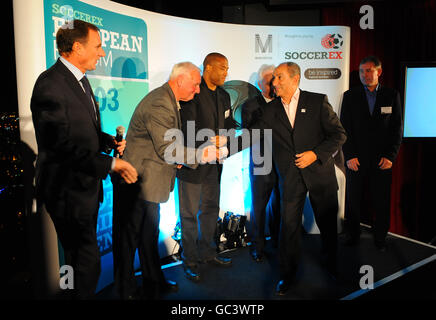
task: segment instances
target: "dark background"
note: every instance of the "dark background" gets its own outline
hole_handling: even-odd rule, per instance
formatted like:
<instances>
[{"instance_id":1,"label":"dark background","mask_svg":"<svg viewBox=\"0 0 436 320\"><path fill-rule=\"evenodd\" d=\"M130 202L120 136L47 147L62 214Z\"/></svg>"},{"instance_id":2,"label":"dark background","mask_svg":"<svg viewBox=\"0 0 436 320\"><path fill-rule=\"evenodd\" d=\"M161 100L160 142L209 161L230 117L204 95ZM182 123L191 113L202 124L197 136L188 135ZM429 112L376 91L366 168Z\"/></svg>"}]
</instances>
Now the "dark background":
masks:
<instances>
[{"instance_id":1,"label":"dark background","mask_svg":"<svg viewBox=\"0 0 436 320\"><path fill-rule=\"evenodd\" d=\"M382 84L398 89L403 99L404 81L404 62L436 61L436 0L400 1L321 1L276 0L262 1L176 1L162 0L143 1L135 0L119 0L115 2L164 14L188 18L219 22L246 24L277 25L342 25L351 27L350 87L358 84L357 72L359 61L366 55L373 54L378 56L383 64ZM6 19L5 46L6 52L3 56L7 75L3 95L7 97L1 105L0 115L0 264L5 271L0 276L0 297L3 297L6 287L3 283L11 284L19 297L27 297L30 279L27 225L32 217L31 210L25 206L25 195L31 195L32 190L25 181L32 181L33 173L32 159L34 154L26 145L20 142L17 97L12 1L6 1L4 19ZM434 205L436 173L435 163L436 147L435 139L405 139L393 168L393 180L391 202L391 231L427 243L434 244L436 235L436 210ZM359 26L360 17L359 8L366 3L374 8L374 30L362 30ZM367 214L361 221L371 225L371 208L367 208Z\"/></svg>"}]
</instances>

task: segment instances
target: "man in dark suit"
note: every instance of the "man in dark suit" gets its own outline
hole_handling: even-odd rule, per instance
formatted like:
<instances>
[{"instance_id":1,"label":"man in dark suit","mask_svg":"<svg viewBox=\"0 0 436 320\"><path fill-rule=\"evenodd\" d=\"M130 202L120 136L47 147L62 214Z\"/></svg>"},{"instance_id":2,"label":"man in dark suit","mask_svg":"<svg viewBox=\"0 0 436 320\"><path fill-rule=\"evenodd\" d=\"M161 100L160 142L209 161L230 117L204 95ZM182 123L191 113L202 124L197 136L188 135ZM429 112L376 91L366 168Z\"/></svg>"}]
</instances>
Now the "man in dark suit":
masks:
<instances>
[{"instance_id":1,"label":"man in dark suit","mask_svg":"<svg viewBox=\"0 0 436 320\"><path fill-rule=\"evenodd\" d=\"M214 237L219 211L220 183L222 168L222 163L201 165L196 170L184 167L177 172L178 182L180 215L182 231L182 255L186 278L197 282L200 278L199 271L199 262L211 263L222 266L231 266L231 259L219 256L218 257L214 243ZM226 79L228 68L228 59L220 53L211 53L206 56L203 63L204 70L199 94L191 101L182 105L181 114L185 139L188 145L198 146L219 135L221 129L235 128L236 124L232 116L230 98L229 94L221 87ZM193 141L201 129L208 129L210 134L201 141ZM224 146L228 141L222 137L213 141L220 147ZM191 128L192 120L196 124Z\"/></svg>"},{"instance_id":2,"label":"man in dark suit","mask_svg":"<svg viewBox=\"0 0 436 320\"><path fill-rule=\"evenodd\" d=\"M116 241L114 245L114 271L115 285L122 299L136 299L136 281L134 275L134 262L135 252L137 247L141 266L143 287L143 297L147 299L158 299L164 291L177 289L177 283L165 279L161 267L158 247L160 212L160 203L165 203L174 187L177 168L184 164L191 168L196 168L201 161L216 160L216 148L212 146L208 147L201 151L201 158L197 160L197 150L193 148L185 148L182 141L177 141L177 132L182 136L181 127L181 122L179 101L190 101L200 90L201 77L199 68L189 62L182 62L174 66L168 82L146 95L137 106L132 116L126 136L128 146L125 152L124 159L132 163L139 173L138 183L131 185L118 185L119 196L121 204L116 204L114 212L114 237Z\"/></svg>"},{"instance_id":3,"label":"man in dark suit","mask_svg":"<svg viewBox=\"0 0 436 320\"><path fill-rule=\"evenodd\" d=\"M117 143L113 137L101 131L100 116L98 105L85 74L86 71L94 70L98 59L104 55L97 27L83 21L75 20L60 28L56 37L60 58L53 66L41 74L35 84L31 101L32 115L38 147L38 157L36 165L36 194L39 211L47 210L53 222L64 251L66 264L72 266L74 271L74 283L73 298L85 299L93 296L96 288L100 272L100 255L96 235L96 227L99 204L103 198L102 181L111 170L120 174L127 183L134 183L137 179L137 171L127 162L101 153L111 151L114 145L122 155L126 142Z\"/></svg>"},{"instance_id":4,"label":"man in dark suit","mask_svg":"<svg viewBox=\"0 0 436 320\"><path fill-rule=\"evenodd\" d=\"M338 207L337 194L338 186L335 172L333 154L339 149L346 139L345 131L327 99L326 95L304 91L298 88L300 79L300 67L291 61L279 65L275 70L273 84L278 97L268 104L264 111L259 123L262 128L272 128L272 153L274 165L278 174L280 192L281 224L279 247L279 263L280 279L276 288L276 294L281 295L285 294L289 288L296 274L301 248L302 215L307 191L314 211L316 221L321 233L323 258L327 269L331 274L336 274L337 232L337 217Z\"/></svg>"},{"instance_id":5,"label":"man in dark suit","mask_svg":"<svg viewBox=\"0 0 436 320\"><path fill-rule=\"evenodd\" d=\"M359 67L359 73L362 86L353 88L344 93L341 111L341 120L348 136L348 140L343 146L343 150L346 167L346 178L347 182L346 191L347 210L345 215L346 219L347 233L346 245L354 245L359 242L361 209L364 208L365 191L368 192L375 211L375 220L373 224L373 230L375 245L381 251L385 250L385 238L389 228L390 220L390 189L392 177L392 165L398 153L402 139L402 111L399 94L396 90L384 87L379 84L379 78L382 72L381 62L375 56L368 56L361 61Z\"/></svg>"},{"instance_id":6,"label":"man in dark suit","mask_svg":"<svg viewBox=\"0 0 436 320\"><path fill-rule=\"evenodd\" d=\"M265 158L265 152L272 152L269 150L264 150L265 144L262 138L259 142L252 145L250 151L250 160L249 169L251 188L251 195L252 203L250 215L250 221L247 229L251 240L250 253L255 262L261 262L263 259L263 253L265 242L265 225L266 217L269 216L269 227L271 238L274 243L278 243L278 238L280 223L280 199L279 195L277 175L273 167L267 174L266 172L256 173L253 168L263 167L265 163L257 163L253 160L253 156L257 156ZM246 101L241 107L241 111L242 127L249 129L258 121L257 117L261 115L261 108L266 106L268 102L272 101L274 93L272 91L271 84L275 65L262 65L258 72L258 84L262 94Z\"/></svg>"}]
</instances>

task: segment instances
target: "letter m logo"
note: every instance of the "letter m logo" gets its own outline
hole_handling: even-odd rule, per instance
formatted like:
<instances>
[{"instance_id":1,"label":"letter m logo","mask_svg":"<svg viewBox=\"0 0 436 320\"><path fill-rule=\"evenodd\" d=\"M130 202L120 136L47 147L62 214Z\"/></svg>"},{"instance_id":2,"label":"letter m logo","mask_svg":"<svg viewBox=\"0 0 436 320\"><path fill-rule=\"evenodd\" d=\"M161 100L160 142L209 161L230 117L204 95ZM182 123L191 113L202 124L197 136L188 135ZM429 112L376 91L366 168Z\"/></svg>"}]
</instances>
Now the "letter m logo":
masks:
<instances>
[{"instance_id":1,"label":"letter m logo","mask_svg":"<svg viewBox=\"0 0 436 320\"><path fill-rule=\"evenodd\" d=\"M269 34L265 43L263 43L261 39L259 34L256 34L255 37L255 52L257 53L261 52L262 53L272 53L272 36L273 35Z\"/></svg>"}]
</instances>

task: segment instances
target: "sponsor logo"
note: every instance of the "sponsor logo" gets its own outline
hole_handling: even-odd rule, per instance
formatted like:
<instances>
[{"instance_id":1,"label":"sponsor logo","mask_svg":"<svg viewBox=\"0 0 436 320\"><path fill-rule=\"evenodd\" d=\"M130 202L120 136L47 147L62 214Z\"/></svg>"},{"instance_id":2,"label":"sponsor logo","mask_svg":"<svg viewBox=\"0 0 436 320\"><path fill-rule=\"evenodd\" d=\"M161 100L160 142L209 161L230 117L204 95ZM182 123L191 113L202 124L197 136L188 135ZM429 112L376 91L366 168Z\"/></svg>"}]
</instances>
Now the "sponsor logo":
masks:
<instances>
[{"instance_id":1,"label":"sponsor logo","mask_svg":"<svg viewBox=\"0 0 436 320\"><path fill-rule=\"evenodd\" d=\"M268 35L266 40L265 43L262 41L259 34L256 34L255 37L255 52L258 53L272 53L272 39L273 39L271 34Z\"/></svg>"},{"instance_id":2,"label":"sponsor logo","mask_svg":"<svg viewBox=\"0 0 436 320\"><path fill-rule=\"evenodd\" d=\"M321 44L324 48L329 49L339 49L343 44L343 39L341 35L339 34L326 34L321 40Z\"/></svg>"},{"instance_id":3,"label":"sponsor logo","mask_svg":"<svg viewBox=\"0 0 436 320\"><path fill-rule=\"evenodd\" d=\"M272 59L273 43L273 38L272 34L268 34L266 38L262 37L258 34L255 34L255 59Z\"/></svg>"},{"instance_id":4,"label":"sponsor logo","mask_svg":"<svg viewBox=\"0 0 436 320\"><path fill-rule=\"evenodd\" d=\"M320 60L343 59L343 51L304 51L300 52L296 51L286 51L285 54L285 60ZM339 34L326 34L321 40L321 45L326 49L340 49L343 45L343 37Z\"/></svg>"},{"instance_id":5,"label":"sponsor logo","mask_svg":"<svg viewBox=\"0 0 436 320\"><path fill-rule=\"evenodd\" d=\"M331 52L317 51L315 52L285 52L285 59L290 60L290 59L297 60L312 60L337 59L343 59L342 54L344 53L339 51L337 52L333 51Z\"/></svg>"},{"instance_id":6,"label":"sponsor logo","mask_svg":"<svg viewBox=\"0 0 436 320\"><path fill-rule=\"evenodd\" d=\"M339 79L341 76L341 70L337 68L310 68L305 70L304 75L306 79L313 80L334 79Z\"/></svg>"}]
</instances>

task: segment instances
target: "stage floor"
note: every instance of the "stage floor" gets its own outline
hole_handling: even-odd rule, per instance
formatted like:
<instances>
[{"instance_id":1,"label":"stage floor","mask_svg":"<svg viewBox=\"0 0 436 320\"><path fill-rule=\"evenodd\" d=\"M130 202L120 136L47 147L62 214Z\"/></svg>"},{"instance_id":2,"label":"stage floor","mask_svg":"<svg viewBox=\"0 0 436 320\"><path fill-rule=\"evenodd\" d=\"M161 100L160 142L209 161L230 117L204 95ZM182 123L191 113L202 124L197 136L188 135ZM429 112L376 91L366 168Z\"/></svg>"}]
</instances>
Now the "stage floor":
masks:
<instances>
[{"instance_id":1,"label":"stage floor","mask_svg":"<svg viewBox=\"0 0 436 320\"><path fill-rule=\"evenodd\" d=\"M266 248L266 256L263 262L257 263L251 259L248 247L240 248L222 254L233 259L233 266L226 268L203 264L200 269L201 279L200 283L194 283L184 278L183 267L180 262L163 266L166 277L178 283L179 287L178 292L166 294L162 299L168 301L215 300L242 300L258 302L262 300L341 300L370 299L374 300L389 299L436 299L436 247L421 243L392 234L387 236L387 251L381 252L376 249L369 228L363 226L360 244L353 247L343 246L344 236L339 235L338 260L338 276L336 280L331 277L320 264L320 253L321 243L320 236L316 234L304 234L302 244L302 257L295 282L286 295L278 297L274 293L275 285L279 279L277 251L268 240ZM112 285L97 293L97 300L107 300L118 299ZM370 274L369 270L373 270L373 289L363 289L360 287L370 284ZM138 276L138 286L142 282Z\"/></svg>"}]
</instances>

